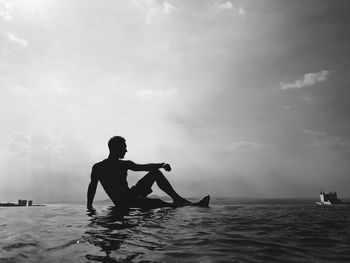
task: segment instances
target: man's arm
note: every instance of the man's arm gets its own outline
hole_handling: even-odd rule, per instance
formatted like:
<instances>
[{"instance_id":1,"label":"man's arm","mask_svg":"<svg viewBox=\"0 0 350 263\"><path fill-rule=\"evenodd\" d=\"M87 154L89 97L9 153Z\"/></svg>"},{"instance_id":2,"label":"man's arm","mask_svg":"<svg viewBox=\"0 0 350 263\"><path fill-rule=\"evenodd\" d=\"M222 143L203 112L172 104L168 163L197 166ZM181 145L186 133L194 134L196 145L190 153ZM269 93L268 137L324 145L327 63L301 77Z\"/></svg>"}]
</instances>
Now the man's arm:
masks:
<instances>
[{"instance_id":1,"label":"man's arm","mask_svg":"<svg viewBox=\"0 0 350 263\"><path fill-rule=\"evenodd\" d=\"M94 198L95 195L98 182L98 173L97 175L95 166L93 166L91 174L91 180L88 187L87 196L87 207L88 209L92 209L92 206Z\"/></svg>"},{"instance_id":2,"label":"man's arm","mask_svg":"<svg viewBox=\"0 0 350 263\"><path fill-rule=\"evenodd\" d=\"M166 171L171 171L171 168L169 164L165 163L157 163L141 164L137 164L131 161L128 161L128 169L134 171L151 171L156 170L162 168Z\"/></svg>"}]
</instances>

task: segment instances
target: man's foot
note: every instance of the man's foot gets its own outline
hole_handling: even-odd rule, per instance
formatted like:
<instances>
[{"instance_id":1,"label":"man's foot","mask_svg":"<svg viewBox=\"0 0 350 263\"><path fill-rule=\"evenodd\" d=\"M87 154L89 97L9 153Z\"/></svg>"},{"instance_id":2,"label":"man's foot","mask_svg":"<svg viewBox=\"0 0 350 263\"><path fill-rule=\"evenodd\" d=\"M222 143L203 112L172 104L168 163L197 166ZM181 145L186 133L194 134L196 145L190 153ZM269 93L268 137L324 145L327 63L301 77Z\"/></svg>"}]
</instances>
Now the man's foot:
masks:
<instances>
[{"instance_id":1,"label":"man's foot","mask_svg":"<svg viewBox=\"0 0 350 263\"><path fill-rule=\"evenodd\" d=\"M211 196L207 195L199 201L194 203L191 202L185 199L184 199L180 202L175 202L173 203L173 207L191 206L193 206L208 207L209 205L210 197Z\"/></svg>"},{"instance_id":2,"label":"man's foot","mask_svg":"<svg viewBox=\"0 0 350 263\"><path fill-rule=\"evenodd\" d=\"M210 196L208 195L206 196L199 201L195 203L190 204L193 206L208 207L209 207Z\"/></svg>"}]
</instances>

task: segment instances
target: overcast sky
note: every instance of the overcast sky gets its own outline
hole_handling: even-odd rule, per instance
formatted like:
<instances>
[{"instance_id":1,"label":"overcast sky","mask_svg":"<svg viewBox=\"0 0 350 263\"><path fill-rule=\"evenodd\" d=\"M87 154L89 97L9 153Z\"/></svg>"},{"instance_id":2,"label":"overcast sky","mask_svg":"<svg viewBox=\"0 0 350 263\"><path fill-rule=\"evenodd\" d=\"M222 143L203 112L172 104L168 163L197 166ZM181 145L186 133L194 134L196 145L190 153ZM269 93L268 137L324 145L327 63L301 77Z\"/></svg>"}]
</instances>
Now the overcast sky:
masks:
<instances>
[{"instance_id":1,"label":"overcast sky","mask_svg":"<svg viewBox=\"0 0 350 263\"><path fill-rule=\"evenodd\" d=\"M214 196L287 197L317 197L320 190L337 190L340 197L349 196L350 182L350 86L350 1L277 1L161 0L105 1L91 0L0 0L0 201L14 201L20 198L34 199L42 202L85 200L92 164L103 159L108 155L107 142L112 135L121 135L126 138L128 146L127 158L139 163L156 162L169 162L174 170L167 175L179 193L189 197L210 194ZM141 177L143 173L130 173L130 186ZM107 198L100 186L96 199Z\"/></svg>"}]
</instances>

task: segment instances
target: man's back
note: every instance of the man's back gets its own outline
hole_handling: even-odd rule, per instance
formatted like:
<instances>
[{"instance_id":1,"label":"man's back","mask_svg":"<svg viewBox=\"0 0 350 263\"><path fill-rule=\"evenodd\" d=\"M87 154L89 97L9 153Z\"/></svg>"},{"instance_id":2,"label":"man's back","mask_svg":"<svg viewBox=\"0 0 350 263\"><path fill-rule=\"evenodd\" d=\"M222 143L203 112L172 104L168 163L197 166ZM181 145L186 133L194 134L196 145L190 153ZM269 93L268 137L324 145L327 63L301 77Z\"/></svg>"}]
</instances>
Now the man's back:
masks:
<instances>
[{"instance_id":1,"label":"man's back","mask_svg":"<svg viewBox=\"0 0 350 263\"><path fill-rule=\"evenodd\" d=\"M112 158L108 158L94 165L92 171L92 176L95 180L99 180L105 191L111 199L115 204L119 201L120 197L124 194L129 190L128 184L126 178L127 177L128 161L125 161Z\"/></svg>"}]
</instances>

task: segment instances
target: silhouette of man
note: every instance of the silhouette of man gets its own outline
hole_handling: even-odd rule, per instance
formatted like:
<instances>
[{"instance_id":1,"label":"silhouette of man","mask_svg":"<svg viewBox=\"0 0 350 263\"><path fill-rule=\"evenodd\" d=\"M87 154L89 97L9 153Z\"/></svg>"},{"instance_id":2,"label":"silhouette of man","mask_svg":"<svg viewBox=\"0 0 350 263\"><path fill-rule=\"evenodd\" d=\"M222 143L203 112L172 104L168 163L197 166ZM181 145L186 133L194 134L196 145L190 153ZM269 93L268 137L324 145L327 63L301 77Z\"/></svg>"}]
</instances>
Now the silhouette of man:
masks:
<instances>
[{"instance_id":1,"label":"silhouette of man","mask_svg":"<svg viewBox=\"0 0 350 263\"><path fill-rule=\"evenodd\" d=\"M125 139L119 136L114 136L108 141L109 153L108 158L93 165L91 176L91 181L88 187L87 200L87 208L92 209L93 200L95 195L98 182L100 182L108 196L113 202L115 206L126 208L132 207L143 208L172 207L188 205L208 206L210 197L207 196L197 203L192 203L179 195L173 188L169 182L160 170L161 168L167 171L171 171L170 165L166 163L137 164L131 161L123 159L127 151L127 147ZM169 203L159 199L151 199L146 196L152 192L152 185L156 182L158 187L173 199L173 203ZM137 171L147 171L149 172L132 187L130 189L127 182L127 174L128 170Z\"/></svg>"}]
</instances>

